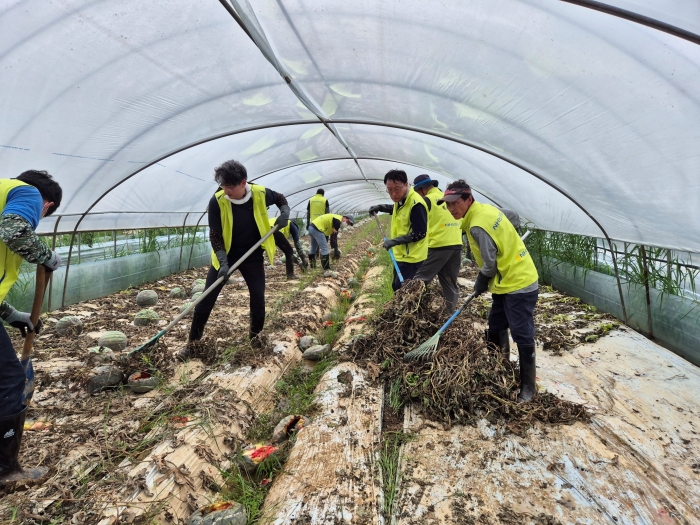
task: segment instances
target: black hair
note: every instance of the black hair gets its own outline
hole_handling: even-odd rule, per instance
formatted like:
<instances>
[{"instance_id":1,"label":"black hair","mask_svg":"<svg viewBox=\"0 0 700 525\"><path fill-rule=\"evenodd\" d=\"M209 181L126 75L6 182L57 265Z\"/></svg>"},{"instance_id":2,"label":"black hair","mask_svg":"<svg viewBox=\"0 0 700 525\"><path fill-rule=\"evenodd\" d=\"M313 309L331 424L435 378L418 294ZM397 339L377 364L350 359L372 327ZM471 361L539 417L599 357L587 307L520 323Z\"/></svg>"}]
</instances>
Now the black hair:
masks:
<instances>
[{"instance_id":1,"label":"black hair","mask_svg":"<svg viewBox=\"0 0 700 525\"><path fill-rule=\"evenodd\" d=\"M47 209L46 216L50 216L60 206L62 198L62 189L49 173L45 171L32 170L28 170L19 175L17 179L38 189L43 199L47 202L53 202L52 206Z\"/></svg>"},{"instance_id":2,"label":"black hair","mask_svg":"<svg viewBox=\"0 0 700 525\"><path fill-rule=\"evenodd\" d=\"M386 184L389 180L406 184L408 180L406 172L402 170L393 169L393 170L388 171L384 177L384 184Z\"/></svg>"},{"instance_id":3,"label":"black hair","mask_svg":"<svg viewBox=\"0 0 700 525\"><path fill-rule=\"evenodd\" d=\"M317 190L317 194L319 194L323 196L324 194L325 196L325 192L324 189L321 188Z\"/></svg>"},{"instance_id":4,"label":"black hair","mask_svg":"<svg viewBox=\"0 0 700 525\"><path fill-rule=\"evenodd\" d=\"M218 166L215 170L214 180L221 186L228 185L236 186L247 179L247 170L240 162L233 160L229 160Z\"/></svg>"},{"instance_id":5,"label":"black hair","mask_svg":"<svg viewBox=\"0 0 700 525\"><path fill-rule=\"evenodd\" d=\"M465 190L460 197L464 200L468 200L471 195L472 197L470 185L463 179L458 180L454 181L447 186L446 190L454 189L458 189Z\"/></svg>"}]
</instances>

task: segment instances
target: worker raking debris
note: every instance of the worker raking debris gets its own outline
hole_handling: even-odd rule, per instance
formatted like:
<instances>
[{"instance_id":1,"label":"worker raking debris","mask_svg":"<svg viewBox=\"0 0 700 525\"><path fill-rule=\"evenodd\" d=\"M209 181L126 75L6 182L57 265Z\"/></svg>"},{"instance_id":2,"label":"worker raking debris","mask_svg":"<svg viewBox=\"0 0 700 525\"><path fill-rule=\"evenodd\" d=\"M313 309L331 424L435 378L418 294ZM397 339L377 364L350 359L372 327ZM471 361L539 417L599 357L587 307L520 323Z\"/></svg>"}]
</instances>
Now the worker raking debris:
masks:
<instances>
[{"instance_id":1,"label":"worker raking debris","mask_svg":"<svg viewBox=\"0 0 700 525\"><path fill-rule=\"evenodd\" d=\"M516 399L519 389L519 372L516 365L488 347L482 332L474 324L483 320L471 311L464 311L443 334L438 348L431 361L403 363L403 355L431 335L442 325L447 316L444 299L439 288L433 285L426 287L422 281L414 280L407 282L384 307L380 315L368 328L366 337L356 339L348 350L352 360L370 370L376 370L387 385L398 385L402 403L417 402L421 412L428 418L448 424L472 424L481 419L497 424L503 424L511 432L521 433L537 420L546 423L571 423L578 420L586 421L589 417L584 406L562 400L549 393L540 393L528 404L519 404Z\"/></svg>"}]
</instances>

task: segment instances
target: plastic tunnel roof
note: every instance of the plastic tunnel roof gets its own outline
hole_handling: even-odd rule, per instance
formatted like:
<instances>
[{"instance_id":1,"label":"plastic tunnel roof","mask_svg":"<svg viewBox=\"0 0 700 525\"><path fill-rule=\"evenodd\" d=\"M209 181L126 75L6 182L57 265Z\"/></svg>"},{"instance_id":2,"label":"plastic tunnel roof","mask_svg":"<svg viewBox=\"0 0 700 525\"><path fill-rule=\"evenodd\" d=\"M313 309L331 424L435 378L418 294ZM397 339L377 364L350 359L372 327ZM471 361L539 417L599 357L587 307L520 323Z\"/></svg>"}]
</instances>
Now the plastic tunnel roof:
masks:
<instances>
[{"instance_id":1,"label":"plastic tunnel roof","mask_svg":"<svg viewBox=\"0 0 700 525\"><path fill-rule=\"evenodd\" d=\"M14 177L26 169L48 169L64 188L64 200L56 215L41 222L43 232L206 224L205 208L215 188L213 168L232 157L245 163L250 179L285 194L294 212L304 213L307 199L323 186L335 212L362 211L374 203L388 202L381 179L390 168L404 168L410 177L427 172L445 184L462 177L474 187L479 199L516 210L536 227L698 252L700 240L700 3L677 0L455 0L436 3L405 0L261 0L77 1L6 0L0 4L0 177Z\"/></svg>"}]
</instances>

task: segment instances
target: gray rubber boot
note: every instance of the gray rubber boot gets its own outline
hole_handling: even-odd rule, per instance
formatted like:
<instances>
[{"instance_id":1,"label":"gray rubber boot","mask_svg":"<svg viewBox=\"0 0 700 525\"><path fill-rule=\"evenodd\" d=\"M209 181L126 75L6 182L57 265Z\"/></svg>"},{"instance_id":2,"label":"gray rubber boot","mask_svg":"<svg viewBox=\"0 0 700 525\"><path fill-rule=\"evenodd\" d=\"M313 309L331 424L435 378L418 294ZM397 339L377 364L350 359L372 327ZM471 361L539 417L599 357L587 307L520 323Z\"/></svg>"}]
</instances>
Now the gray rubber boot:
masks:
<instances>
[{"instance_id":1,"label":"gray rubber boot","mask_svg":"<svg viewBox=\"0 0 700 525\"><path fill-rule=\"evenodd\" d=\"M518 350L520 363L520 374L521 390L517 398L518 403L525 403L531 401L536 394L536 362L535 345L518 345Z\"/></svg>"}]
</instances>

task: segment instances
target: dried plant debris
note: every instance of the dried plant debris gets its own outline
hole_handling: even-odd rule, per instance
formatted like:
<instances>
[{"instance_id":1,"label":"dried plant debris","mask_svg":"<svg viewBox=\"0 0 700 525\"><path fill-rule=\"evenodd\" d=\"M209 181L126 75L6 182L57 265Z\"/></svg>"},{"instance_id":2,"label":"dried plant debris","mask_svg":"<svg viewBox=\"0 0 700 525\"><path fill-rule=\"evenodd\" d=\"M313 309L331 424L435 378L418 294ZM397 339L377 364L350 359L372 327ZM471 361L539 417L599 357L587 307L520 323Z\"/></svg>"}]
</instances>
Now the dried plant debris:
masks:
<instances>
[{"instance_id":1,"label":"dried plant debris","mask_svg":"<svg viewBox=\"0 0 700 525\"><path fill-rule=\"evenodd\" d=\"M579 420L589 420L584 406L561 400L549 393L540 393L532 402L525 404L515 403L519 387L519 373L516 363L502 359L500 354L486 345L482 330L474 326L481 318L468 309L462 313L442 335L436 352L431 361L403 363L403 355L436 333L448 316L438 287L425 285L419 281L409 281L384 307L379 315L371 324L368 336L354 341L348 350L352 360L367 368L371 375L379 376L400 395L403 401L417 403L424 416L448 424L474 424L480 419L504 425L510 432L521 433L537 420L546 423L569 423Z\"/></svg>"}]
</instances>

